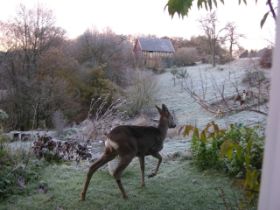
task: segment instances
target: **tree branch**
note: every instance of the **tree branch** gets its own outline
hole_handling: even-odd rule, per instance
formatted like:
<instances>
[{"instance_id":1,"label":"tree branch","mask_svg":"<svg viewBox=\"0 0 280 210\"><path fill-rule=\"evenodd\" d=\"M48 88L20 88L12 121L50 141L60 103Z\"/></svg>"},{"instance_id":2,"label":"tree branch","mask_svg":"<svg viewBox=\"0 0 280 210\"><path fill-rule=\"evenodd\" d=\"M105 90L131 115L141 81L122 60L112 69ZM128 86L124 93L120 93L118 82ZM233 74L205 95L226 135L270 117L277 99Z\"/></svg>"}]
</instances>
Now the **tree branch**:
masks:
<instances>
[{"instance_id":1,"label":"tree branch","mask_svg":"<svg viewBox=\"0 0 280 210\"><path fill-rule=\"evenodd\" d=\"M275 21L276 19L276 14L274 8L273 8L271 0L267 0L267 4L269 7L271 12L274 19Z\"/></svg>"}]
</instances>

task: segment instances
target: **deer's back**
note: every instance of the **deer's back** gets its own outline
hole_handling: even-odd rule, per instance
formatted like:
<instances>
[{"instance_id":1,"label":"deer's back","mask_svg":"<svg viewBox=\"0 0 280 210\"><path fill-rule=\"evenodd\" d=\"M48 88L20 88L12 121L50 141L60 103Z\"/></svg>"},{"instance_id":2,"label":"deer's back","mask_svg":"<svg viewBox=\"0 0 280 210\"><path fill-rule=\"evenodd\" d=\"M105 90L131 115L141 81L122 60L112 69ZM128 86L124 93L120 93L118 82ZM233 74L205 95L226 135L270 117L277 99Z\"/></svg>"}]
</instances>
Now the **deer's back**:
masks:
<instances>
[{"instance_id":1,"label":"deer's back","mask_svg":"<svg viewBox=\"0 0 280 210\"><path fill-rule=\"evenodd\" d=\"M155 152L157 152L161 150L163 146L163 140L161 137L160 131L158 128L150 126L119 126L115 128L107 135L107 136L114 145L114 149L117 150L120 155L123 153L123 154L127 154L129 152L135 152L135 155L139 156L140 155L149 155Z\"/></svg>"}]
</instances>

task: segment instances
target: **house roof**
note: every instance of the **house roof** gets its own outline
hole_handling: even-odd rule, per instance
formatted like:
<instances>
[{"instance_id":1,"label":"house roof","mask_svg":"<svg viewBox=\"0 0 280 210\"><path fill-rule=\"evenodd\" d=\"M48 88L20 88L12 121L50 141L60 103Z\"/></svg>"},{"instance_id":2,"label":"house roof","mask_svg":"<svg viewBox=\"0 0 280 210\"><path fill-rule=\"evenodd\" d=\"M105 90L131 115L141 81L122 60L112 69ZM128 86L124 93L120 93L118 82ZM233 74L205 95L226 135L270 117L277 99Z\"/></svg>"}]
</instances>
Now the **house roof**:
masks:
<instances>
[{"instance_id":1,"label":"house roof","mask_svg":"<svg viewBox=\"0 0 280 210\"><path fill-rule=\"evenodd\" d=\"M163 52L174 53L175 51L175 50L170 40L168 39L149 38L148 38L139 38L138 40L142 51L159 52Z\"/></svg>"}]
</instances>

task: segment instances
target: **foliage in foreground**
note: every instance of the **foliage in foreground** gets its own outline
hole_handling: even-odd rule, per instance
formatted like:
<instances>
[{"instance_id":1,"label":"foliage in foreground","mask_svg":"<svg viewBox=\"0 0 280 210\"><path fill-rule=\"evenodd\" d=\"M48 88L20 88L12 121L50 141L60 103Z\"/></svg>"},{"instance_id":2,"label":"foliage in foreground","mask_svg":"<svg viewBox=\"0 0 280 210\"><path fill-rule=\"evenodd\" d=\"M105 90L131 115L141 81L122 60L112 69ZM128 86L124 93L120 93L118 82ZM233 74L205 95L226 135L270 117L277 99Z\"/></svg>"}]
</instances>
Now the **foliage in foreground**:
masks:
<instances>
[{"instance_id":1,"label":"foliage in foreground","mask_svg":"<svg viewBox=\"0 0 280 210\"><path fill-rule=\"evenodd\" d=\"M39 179L41 169L44 163L31 159L30 155L31 154L23 150L20 150L11 152L7 147L5 141L5 137L0 134L0 201L12 195L19 194L23 194L28 192L27 186L31 183Z\"/></svg>"},{"instance_id":2,"label":"foliage in foreground","mask_svg":"<svg viewBox=\"0 0 280 210\"><path fill-rule=\"evenodd\" d=\"M175 14L176 13L180 16L182 17L187 16L193 4L194 0L168 0L166 6L168 9L169 14L173 17ZM197 5L198 9L205 8L207 11L208 9L213 10L211 9L218 6L217 2L219 2L220 1L214 0L198 0L197 3ZM276 20L276 14L274 6L271 0L268 0L266 4L268 5L269 9L269 11L265 13L260 23L260 26L263 27L264 23L265 23L268 16L271 12L273 19ZM238 0L239 4L243 3L246 4L247 4L247 0ZM220 0L221 3L224 3L224 0Z\"/></svg>"},{"instance_id":3,"label":"foliage in foreground","mask_svg":"<svg viewBox=\"0 0 280 210\"><path fill-rule=\"evenodd\" d=\"M183 133L185 135L189 135L193 130L191 148L193 155L194 162L200 169L207 169L211 168L224 170L228 174L240 179L248 197L249 201L253 201L256 197L259 191L264 143L264 138L258 134L256 128L251 128L241 125L233 124L227 129L220 129L218 125L211 121L201 132L198 128L191 125L185 125Z\"/></svg>"},{"instance_id":4,"label":"foliage in foreground","mask_svg":"<svg viewBox=\"0 0 280 210\"><path fill-rule=\"evenodd\" d=\"M4 111L0 109L0 201L12 195L21 194L27 192L27 185L31 182L38 180L40 172L43 162L33 161L31 158L30 153L24 150L20 149L12 152L7 146L7 137L3 135L2 124L8 117L8 116Z\"/></svg>"}]
</instances>

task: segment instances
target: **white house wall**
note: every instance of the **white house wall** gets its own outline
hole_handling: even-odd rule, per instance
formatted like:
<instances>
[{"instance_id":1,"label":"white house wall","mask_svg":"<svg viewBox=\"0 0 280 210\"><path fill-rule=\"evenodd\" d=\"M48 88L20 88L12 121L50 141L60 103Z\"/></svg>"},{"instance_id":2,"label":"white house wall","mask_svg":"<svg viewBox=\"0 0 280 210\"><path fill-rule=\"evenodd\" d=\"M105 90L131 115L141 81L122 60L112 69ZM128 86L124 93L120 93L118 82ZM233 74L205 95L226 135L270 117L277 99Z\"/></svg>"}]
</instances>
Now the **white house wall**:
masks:
<instances>
[{"instance_id":1,"label":"white house wall","mask_svg":"<svg viewBox=\"0 0 280 210\"><path fill-rule=\"evenodd\" d=\"M280 92L279 94L280 86L280 10L278 6L278 11L276 31L276 43L273 58L273 63L271 75L272 80L271 83L271 87L269 107L268 124L267 122L265 148L263 165L262 174L261 187L259 201L258 210L280 210L280 109Z\"/></svg>"}]
</instances>

